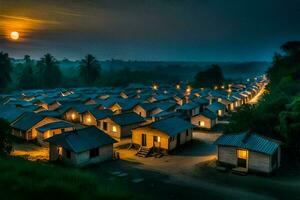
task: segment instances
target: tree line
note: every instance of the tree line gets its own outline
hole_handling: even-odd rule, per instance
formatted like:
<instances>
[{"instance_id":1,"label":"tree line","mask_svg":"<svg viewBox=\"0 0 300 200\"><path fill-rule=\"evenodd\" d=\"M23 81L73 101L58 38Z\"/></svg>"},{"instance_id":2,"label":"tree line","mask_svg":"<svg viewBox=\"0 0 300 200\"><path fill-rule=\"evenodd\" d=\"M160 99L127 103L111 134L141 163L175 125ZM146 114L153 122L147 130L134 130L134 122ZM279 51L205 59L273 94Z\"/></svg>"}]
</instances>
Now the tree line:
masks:
<instances>
[{"instance_id":1,"label":"tree line","mask_svg":"<svg viewBox=\"0 0 300 200\"><path fill-rule=\"evenodd\" d=\"M134 70L129 67L125 67L117 70L111 69L106 71L102 69L100 63L93 55L89 54L84 57L76 68L61 68L59 62L55 57L50 54L45 55L37 61L33 60L29 55L25 55L22 62L14 64L8 54L0 51L0 65L2 72L0 75L0 92L11 90L18 89L24 90L31 89L48 89L62 87L108 86L126 86L132 83L140 83L148 85L152 84L153 82L168 83L176 83L182 81L179 77L180 73L177 66L162 67L158 66L148 69L138 69ZM224 80L223 74L221 68L217 65L213 65L212 67L196 74L193 81L191 81L194 87L209 87L215 85L220 85ZM170 68L172 68L172 72L170 72Z\"/></svg>"}]
</instances>

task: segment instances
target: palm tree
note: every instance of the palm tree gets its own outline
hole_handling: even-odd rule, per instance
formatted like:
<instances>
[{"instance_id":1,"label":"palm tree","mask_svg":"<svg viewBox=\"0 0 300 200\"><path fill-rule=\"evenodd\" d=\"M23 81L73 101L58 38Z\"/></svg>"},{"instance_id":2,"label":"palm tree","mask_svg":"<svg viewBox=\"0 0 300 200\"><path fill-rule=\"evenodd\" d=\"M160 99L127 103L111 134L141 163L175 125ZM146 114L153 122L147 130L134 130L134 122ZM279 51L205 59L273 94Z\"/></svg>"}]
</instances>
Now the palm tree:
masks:
<instances>
[{"instance_id":1,"label":"palm tree","mask_svg":"<svg viewBox=\"0 0 300 200\"><path fill-rule=\"evenodd\" d=\"M62 76L62 74L57 61L51 54L46 54L45 56L41 58L37 65L38 65L40 77L40 82L42 85L43 86L47 88L52 88L59 87L61 82Z\"/></svg>"},{"instance_id":2,"label":"palm tree","mask_svg":"<svg viewBox=\"0 0 300 200\"><path fill-rule=\"evenodd\" d=\"M80 67L80 76L84 83L89 86L95 85L97 81L98 81L100 77L101 67L98 60L92 55L90 54L88 54L85 58L81 60Z\"/></svg>"}]
</instances>

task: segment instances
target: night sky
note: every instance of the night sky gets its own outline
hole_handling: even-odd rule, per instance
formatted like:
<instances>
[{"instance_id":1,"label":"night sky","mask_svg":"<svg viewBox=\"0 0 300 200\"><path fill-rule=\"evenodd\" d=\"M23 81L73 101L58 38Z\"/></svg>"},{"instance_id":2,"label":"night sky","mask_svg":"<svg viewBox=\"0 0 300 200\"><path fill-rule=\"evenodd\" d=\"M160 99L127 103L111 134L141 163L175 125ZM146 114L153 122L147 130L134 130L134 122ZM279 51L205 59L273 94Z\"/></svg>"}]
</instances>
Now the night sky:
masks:
<instances>
[{"instance_id":1,"label":"night sky","mask_svg":"<svg viewBox=\"0 0 300 200\"><path fill-rule=\"evenodd\" d=\"M94 54L98 59L103 60L114 58L127 60L200 61L270 61L273 54L284 41L291 40L300 40L300 0L177 0L60 0L0 0L0 51L4 51L15 57L22 57L26 53L37 59L48 52L52 54L59 59L66 57L70 59L79 59L88 53ZM21 37L19 41L13 41L8 38L11 31L18 31Z\"/></svg>"}]
</instances>

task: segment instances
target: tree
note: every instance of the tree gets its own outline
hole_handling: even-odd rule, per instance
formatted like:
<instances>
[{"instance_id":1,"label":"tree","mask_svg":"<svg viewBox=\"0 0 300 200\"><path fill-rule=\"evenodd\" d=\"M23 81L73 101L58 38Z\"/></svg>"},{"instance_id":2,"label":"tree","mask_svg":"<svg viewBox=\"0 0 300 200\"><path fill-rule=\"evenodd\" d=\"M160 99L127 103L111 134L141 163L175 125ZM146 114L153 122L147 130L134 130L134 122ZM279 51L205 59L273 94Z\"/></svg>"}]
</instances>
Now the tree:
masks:
<instances>
[{"instance_id":1,"label":"tree","mask_svg":"<svg viewBox=\"0 0 300 200\"><path fill-rule=\"evenodd\" d=\"M49 88L61 87L62 75L61 71L55 58L50 54L47 54L39 60L37 64L39 77L39 83L40 83L42 87Z\"/></svg>"},{"instance_id":2,"label":"tree","mask_svg":"<svg viewBox=\"0 0 300 200\"><path fill-rule=\"evenodd\" d=\"M19 78L19 82L18 85L20 89L32 89L37 87L36 82L36 78L33 72L33 62L30 57L31 56L25 55L24 57L24 61L25 61L21 68L23 68L21 74Z\"/></svg>"},{"instance_id":3,"label":"tree","mask_svg":"<svg viewBox=\"0 0 300 200\"><path fill-rule=\"evenodd\" d=\"M212 65L209 69L202 71L198 72L194 78L193 87L212 87L216 85L220 85L224 82L224 78L222 70L219 65Z\"/></svg>"},{"instance_id":4,"label":"tree","mask_svg":"<svg viewBox=\"0 0 300 200\"><path fill-rule=\"evenodd\" d=\"M8 85L11 81L11 77L12 67L11 59L10 59L8 54L3 52L0 52L0 67L1 71L0 76L0 90L2 90L6 89Z\"/></svg>"},{"instance_id":5,"label":"tree","mask_svg":"<svg viewBox=\"0 0 300 200\"><path fill-rule=\"evenodd\" d=\"M91 86L92 86L96 85L97 81L99 81L101 73L101 67L99 62L95 57L90 54L88 54L85 58L81 60L80 69L80 74L79 72L80 77L86 85Z\"/></svg>"},{"instance_id":6,"label":"tree","mask_svg":"<svg viewBox=\"0 0 300 200\"><path fill-rule=\"evenodd\" d=\"M12 144L10 138L11 138L10 131L10 127L8 122L1 118L0 119L0 154L3 155L9 155L12 150Z\"/></svg>"}]
</instances>

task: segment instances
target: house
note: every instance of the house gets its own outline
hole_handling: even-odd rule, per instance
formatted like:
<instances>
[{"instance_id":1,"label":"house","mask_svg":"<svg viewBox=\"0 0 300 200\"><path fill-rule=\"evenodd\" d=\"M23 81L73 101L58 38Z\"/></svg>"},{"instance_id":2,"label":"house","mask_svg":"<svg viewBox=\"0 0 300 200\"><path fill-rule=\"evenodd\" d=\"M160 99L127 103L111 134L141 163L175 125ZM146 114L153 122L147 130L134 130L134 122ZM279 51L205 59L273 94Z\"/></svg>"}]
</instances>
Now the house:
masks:
<instances>
[{"instance_id":1,"label":"house","mask_svg":"<svg viewBox=\"0 0 300 200\"><path fill-rule=\"evenodd\" d=\"M62 120L51 117L48 117L34 113L28 112L26 112L14 122L11 125L12 131L12 135L19 137L26 140L32 140L36 139L38 131L35 129L46 124L54 122L61 121Z\"/></svg>"},{"instance_id":2,"label":"house","mask_svg":"<svg viewBox=\"0 0 300 200\"><path fill-rule=\"evenodd\" d=\"M132 143L135 145L150 148L157 148L161 150L170 151L192 140L192 130L194 127L193 125L186 121L177 117L171 117L173 118L168 118L161 120L153 122L153 123L138 127L132 130Z\"/></svg>"},{"instance_id":3,"label":"house","mask_svg":"<svg viewBox=\"0 0 300 200\"><path fill-rule=\"evenodd\" d=\"M100 120L101 125L102 125L100 129L118 141L119 141L123 138L127 138L131 136L131 131L132 129L137 127L141 124L145 122L145 119L142 117L133 112L129 112L131 113L126 113L110 116Z\"/></svg>"},{"instance_id":4,"label":"house","mask_svg":"<svg viewBox=\"0 0 300 200\"><path fill-rule=\"evenodd\" d=\"M63 115L63 119L64 119L71 122L76 123L82 123L83 121L83 113L85 113L87 111L95 109L95 106L93 105L84 105L78 104L76 105L70 105L72 106L67 105L65 110L61 112L64 114Z\"/></svg>"},{"instance_id":5,"label":"house","mask_svg":"<svg viewBox=\"0 0 300 200\"><path fill-rule=\"evenodd\" d=\"M191 119L191 123L196 126L200 128L209 129L213 128L218 122L218 118L216 114L207 109L206 109L198 115L192 117Z\"/></svg>"},{"instance_id":6,"label":"house","mask_svg":"<svg viewBox=\"0 0 300 200\"><path fill-rule=\"evenodd\" d=\"M219 164L221 165L233 167L238 167L247 171L253 171L266 173L270 173L276 169L280 167L281 153L280 142L259 135L255 133L246 132L238 134L223 135L218 138L215 142L217 146L217 159Z\"/></svg>"},{"instance_id":7,"label":"house","mask_svg":"<svg viewBox=\"0 0 300 200\"><path fill-rule=\"evenodd\" d=\"M225 114L226 110L226 106L224 104L217 102L215 102L213 103L208 106L207 105L207 109L214 113L219 117L223 117Z\"/></svg>"},{"instance_id":8,"label":"house","mask_svg":"<svg viewBox=\"0 0 300 200\"><path fill-rule=\"evenodd\" d=\"M50 161L61 160L66 163L78 166L82 166L90 164L99 163L109 160L113 159L113 145L116 141L110 137L100 130L93 126L90 126L79 130L75 130L56 135L45 140L45 141L49 143L49 157Z\"/></svg>"},{"instance_id":9,"label":"house","mask_svg":"<svg viewBox=\"0 0 300 200\"><path fill-rule=\"evenodd\" d=\"M82 124L87 125L93 125L98 127L101 128L101 122L100 120L113 115L113 112L109 109L97 110L99 109L95 109L93 110L87 111L83 113L83 119Z\"/></svg>"},{"instance_id":10,"label":"house","mask_svg":"<svg viewBox=\"0 0 300 200\"><path fill-rule=\"evenodd\" d=\"M176 109L176 113L177 112L184 114L187 118L191 118L191 117L199 114L200 110L200 106L198 104L191 102L184 104Z\"/></svg>"},{"instance_id":11,"label":"house","mask_svg":"<svg viewBox=\"0 0 300 200\"><path fill-rule=\"evenodd\" d=\"M55 135L60 134L63 132L71 131L75 129L74 125L68 122L64 121L56 121L58 122L54 122L46 124L37 128L36 127L37 133L37 142L41 145L45 146L47 143L44 142L44 140Z\"/></svg>"}]
</instances>

